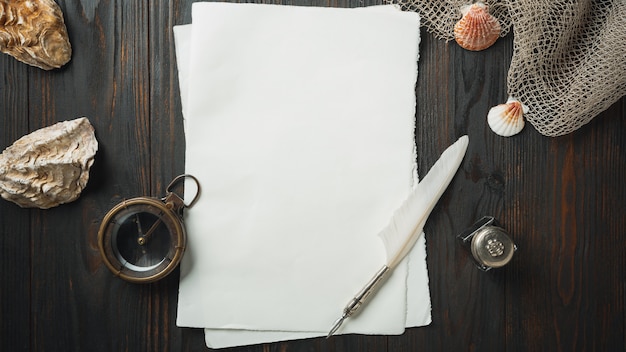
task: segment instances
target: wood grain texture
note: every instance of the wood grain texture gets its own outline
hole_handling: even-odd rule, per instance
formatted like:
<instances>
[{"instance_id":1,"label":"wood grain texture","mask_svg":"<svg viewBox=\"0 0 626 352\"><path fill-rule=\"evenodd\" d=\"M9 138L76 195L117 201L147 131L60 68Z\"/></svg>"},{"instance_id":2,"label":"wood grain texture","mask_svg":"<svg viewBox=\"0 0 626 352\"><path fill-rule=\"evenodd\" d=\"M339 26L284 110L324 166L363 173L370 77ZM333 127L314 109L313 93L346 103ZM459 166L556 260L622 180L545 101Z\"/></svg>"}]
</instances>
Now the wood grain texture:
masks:
<instances>
[{"instance_id":1,"label":"wood grain texture","mask_svg":"<svg viewBox=\"0 0 626 352\"><path fill-rule=\"evenodd\" d=\"M487 109L506 100L506 76L512 53L512 35L500 40L490 49L478 53L461 50L455 43L438 41L422 29L417 87L416 134L419 173L424 176L445 148L464 133L471 137L467 155L460 169L425 225L433 321L430 326L409 329L401 336L370 336L350 335L223 349L232 352L359 351L626 351L626 97L622 99L583 128L569 135L556 138L541 137L529 124L518 137L502 138L492 133L486 123ZM0 199L0 351L206 351L202 329L176 328L179 270L159 282L147 285L129 284L114 277L102 263L96 244L97 231L104 214L120 200L143 195L162 196L166 185L175 176L184 172L184 136L172 26L191 22L191 1L154 1L60 0L74 53L71 62L60 70L43 71L23 64L6 55L0 55L0 148L4 148L25 134L58 121L87 116L95 127L100 146L88 185L78 201L48 210L23 209ZM520 247L512 262L504 268L484 273L477 270L454 236L484 215L495 215ZM314 6L353 7L380 4L376 1L339 0L277 0L272 3Z\"/></svg>"},{"instance_id":2,"label":"wood grain texture","mask_svg":"<svg viewBox=\"0 0 626 352\"><path fill-rule=\"evenodd\" d=\"M11 346L19 350L28 350L30 346L31 333L30 329L31 291L31 231L30 214L12 203L0 199L0 279L2 283L0 291L0 318L0 339L3 345ZM0 102L0 146L3 150L23 135L29 133L28 108L28 101L25 94L28 90L28 69L22 64L13 59L0 61Z\"/></svg>"},{"instance_id":3,"label":"wood grain texture","mask_svg":"<svg viewBox=\"0 0 626 352\"><path fill-rule=\"evenodd\" d=\"M524 221L514 228L525 254L519 256L517 265L510 268L512 276L507 290L510 333L508 340L513 350L536 350L550 345L554 351L597 350L615 351L624 349L624 271L625 249L624 242L625 186L614 177L622 177L626 166L624 133L623 104L619 102L597 118L588 126L568 136L538 141L532 148L542 156L525 157L520 165L529 173L515 188L514 195ZM537 174L546 174L541 185L533 182Z\"/></svg>"}]
</instances>

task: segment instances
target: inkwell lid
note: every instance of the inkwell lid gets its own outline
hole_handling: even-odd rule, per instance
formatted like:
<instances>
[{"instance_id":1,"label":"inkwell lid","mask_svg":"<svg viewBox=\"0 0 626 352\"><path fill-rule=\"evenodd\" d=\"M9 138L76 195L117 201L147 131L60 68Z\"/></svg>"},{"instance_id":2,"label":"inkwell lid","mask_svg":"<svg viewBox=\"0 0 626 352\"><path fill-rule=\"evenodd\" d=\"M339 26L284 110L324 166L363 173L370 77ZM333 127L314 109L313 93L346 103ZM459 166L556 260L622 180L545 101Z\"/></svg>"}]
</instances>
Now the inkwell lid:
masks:
<instances>
[{"instance_id":1,"label":"inkwell lid","mask_svg":"<svg viewBox=\"0 0 626 352\"><path fill-rule=\"evenodd\" d=\"M516 248L515 245L504 229L496 226L486 226L477 231L477 232L472 239L471 248L472 254L477 261L482 264L494 268L502 267L507 264L511 259Z\"/></svg>"}]
</instances>

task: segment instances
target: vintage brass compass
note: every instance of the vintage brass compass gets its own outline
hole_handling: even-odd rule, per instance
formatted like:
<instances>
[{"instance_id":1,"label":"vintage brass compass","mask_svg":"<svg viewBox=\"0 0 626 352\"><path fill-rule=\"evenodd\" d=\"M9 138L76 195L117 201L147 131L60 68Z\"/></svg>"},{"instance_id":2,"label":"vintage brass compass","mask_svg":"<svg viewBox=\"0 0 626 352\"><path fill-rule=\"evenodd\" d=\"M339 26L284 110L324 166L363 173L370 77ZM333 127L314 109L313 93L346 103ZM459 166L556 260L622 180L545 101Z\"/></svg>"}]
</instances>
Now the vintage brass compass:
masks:
<instances>
[{"instance_id":1,"label":"vintage brass compass","mask_svg":"<svg viewBox=\"0 0 626 352\"><path fill-rule=\"evenodd\" d=\"M200 186L198 181L193 175L178 175L166 188L166 195L161 199L149 197L139 197L122 201L111 209L104 217L98 233L98 241L99 249L105 264L115 275L125 280L136 283L147 283L156 281L166 276L174 270L182 258L186 244L186 235L182 217L183 209L191 207L199 197L200 191ZM188 178L196 183L197 191L192 201L186 204L180 196L172 191L173 187Z\"/></svg>"}]
</instances>

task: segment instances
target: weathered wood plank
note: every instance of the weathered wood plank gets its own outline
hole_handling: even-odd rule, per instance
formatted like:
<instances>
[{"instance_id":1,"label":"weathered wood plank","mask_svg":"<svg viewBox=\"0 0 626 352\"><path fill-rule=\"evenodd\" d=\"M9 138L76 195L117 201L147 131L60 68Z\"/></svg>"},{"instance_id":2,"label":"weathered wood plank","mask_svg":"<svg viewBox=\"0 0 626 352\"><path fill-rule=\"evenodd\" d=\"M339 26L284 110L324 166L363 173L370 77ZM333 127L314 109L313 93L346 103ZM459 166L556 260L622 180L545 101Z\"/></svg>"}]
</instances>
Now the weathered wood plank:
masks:
<instances>
[{"instance_id":1,"label":"weathered wood plank","mask_svg":"<svg viewBox=\"0 0 626 352\"><path fill-rule=\"evenodd\" d=\"M30 328L31 241L31 228L29 212L12 203L0 198L0 283L0 329L0 350L25 350L29 349L31 333ZM28 109L28 76L31 69L6 54L0 54L0 151L4 149L29 132Z\"/></svg>"},{"instance_id":2,"label":"weathered wood plank","mask_svg":"<svg viewBox=\"0 0 626 352\"><path fill-rule=\"evenodd\" d=\"M150 172L152 185L151 194L155 196L164 196L167 185L174 177L184 173L185 140L184 138L182 110L180 98L173 32L172 28L182 16L190 15L190 3L165 1L152 2L148 9L149 27L145 34L150 44L149 50L150 94L149 104L150 114ZM183 339L183 329L176 327L176 318L178 291L179 270L177 269L163 281L153 284L148 296L150 315L148 323L151 331L146 346L146 351L180 350ZM195 343L199 346L204 346L204 341L200 339ZM182 188L175 188L181 193Z\"/></svg>"},{"instance_id":3,"label":"weathered wood plank","mask_svg":"<svg viewBox=\"0 0 626 352\"><path fill-rule=\"evenodd\" d=\"M98 252L96 239L99 223L108 209L123 198L150 194L149 72L148 43L148 1L90 3L58 2L64 12L73 49L72 61L60 70L33 73L30 80L30 119L32 125L48 125L61 120L87 116L95 127L100 147L91 173L92 177L83 195L76 202L53 209L34 213L32 259L33 264L32 303L32 350L87 350L100 351L143 350L152 336L149 324L150 308L149 294L150 288L127 284L116 278L103 266Z\"/></svg>"},{"instance_id":4,"label":"weathered wood plank","mask_svg":"<svg viewBox=\"0 0 626 352\"><path fill-rule=\"evenodd\" d=\"M623 104L618 103L587 126L570 135L553 139L542 139L527 147L528 154L521 158L519 167L522 172L514 190L520 217L513 231L519 240L522 249L507 286L508 342L512 350L525 350L548 349L556 351L585 350L624 350L624 298L625 258L624 231L626 208L626 188L620 178L626 171L626 165Z\"/></svg>"}]
</instances>

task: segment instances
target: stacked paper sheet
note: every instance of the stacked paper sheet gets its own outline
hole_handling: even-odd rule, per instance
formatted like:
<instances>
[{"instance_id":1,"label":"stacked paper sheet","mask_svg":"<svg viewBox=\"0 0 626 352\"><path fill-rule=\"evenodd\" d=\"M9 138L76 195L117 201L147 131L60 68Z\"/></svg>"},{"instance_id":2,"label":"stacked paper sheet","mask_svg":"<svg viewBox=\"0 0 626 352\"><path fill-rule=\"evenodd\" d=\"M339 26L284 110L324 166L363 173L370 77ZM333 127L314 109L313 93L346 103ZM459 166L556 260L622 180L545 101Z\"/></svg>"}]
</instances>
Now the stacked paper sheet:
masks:
<instances>
[{"instance_id":1,"label":"stacked paper sheet","mask_svg":"<svg viewBox=\"0 0 626 352\"><path fill-rule=\"evenodd\" d=\"M402 12L391 6L356 9L342 9L251 4L195 3L192 9L192 25L175 27L180 86L186 132L186 172L195 175L201 182L202 194L197 204L185 212L189 244L182 263L177 325L204 328L208 347L222 347L325 335L345 304L386 260L383 245L377 235L417 181L414 133L415 93L419 38L419 15ZM408 259L398 267L365 309L344 325L338 333L401 334L405 327L427 325L430 321L430 304L423 235Z\"/></svg>"}]
</instances>

